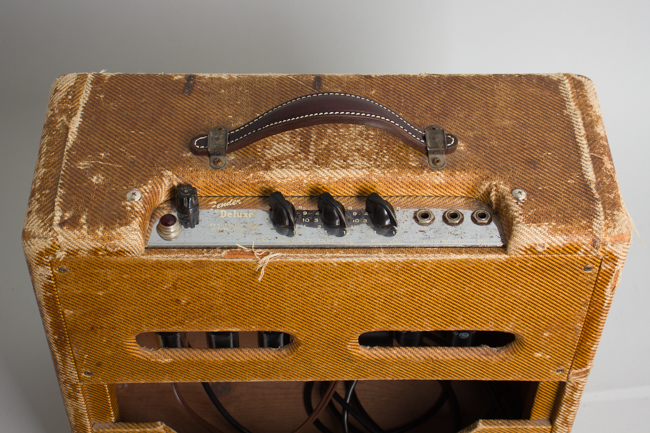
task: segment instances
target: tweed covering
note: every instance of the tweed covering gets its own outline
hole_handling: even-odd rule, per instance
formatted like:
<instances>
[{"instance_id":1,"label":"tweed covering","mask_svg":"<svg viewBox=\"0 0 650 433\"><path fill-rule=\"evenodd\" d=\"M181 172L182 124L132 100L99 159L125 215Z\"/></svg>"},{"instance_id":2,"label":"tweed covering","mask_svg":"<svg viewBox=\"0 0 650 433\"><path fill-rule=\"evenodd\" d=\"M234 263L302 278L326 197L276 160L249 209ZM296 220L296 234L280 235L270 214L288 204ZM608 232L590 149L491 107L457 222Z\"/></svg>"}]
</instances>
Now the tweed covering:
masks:
<instances>
[{"instance_id":1,"label":"tweed covering","mask_svg":"<svg viewBox=\"0 0 650 433\"><path fill-rule=\"evenodd\" d=\"M549 422L540 420L536 421L509 421L487 420L480 420L458 433L545 433L551 431L551 426Z\"/></svg>"},{"instance_id":2,"label":"tweed covering","mask_svg":"<svg viewBox=\"0 0 650 433\"><path fill-rule=\"evenodd\" d=\"M25 253L72 428L76 432L90 432L94 423L116 423L99 431L169 431L167 427L120 424L112 384L125 381L396 379L452 379L523 380L561 382L557 392L540 386L538 412L549 418L547 424L482 421L472 431L569 431L572 423L630 242L629 220L620 194L593 83L584 77L569 74L464 76L422 75L145 75L93 73L59 77L52 90L23 233ZM263 197L278 189L288 196L313 196L325 191L341 196L364 196L373 191L386 196L462 197L481 200L498 212L507 234L505 249L277 249L269 252L284 254L269 264L262 282L255 271L257 259L251 252L228 249L154 251L145 248L153 214L181 182L195 185L201 197ZM228 168L217 172L209 168L207 158L190 153L188 139L219 124L234 129L281 102L315 92L347 92L380 102L421 128L434 122L459 138L458 151L448 156L445 170L429 170L425 156L384 131L357 125L313 126L269 137L229 155ZM281 330L294 334L296 341L280 351L235 350L226 355L198 349L178 352L140 348L134 341L138 332L163 331ZM518 339L504 350L444 348L362 349L355 340L359 333L375 330L422 330L473 329L513 332ZM510 193L515 187L527 190L527 198L518 202ZM132 188L143 192L140 201L125 200ZM197 286L184 284L184 277L196 273Z\"/></svg>"}]
</instances>

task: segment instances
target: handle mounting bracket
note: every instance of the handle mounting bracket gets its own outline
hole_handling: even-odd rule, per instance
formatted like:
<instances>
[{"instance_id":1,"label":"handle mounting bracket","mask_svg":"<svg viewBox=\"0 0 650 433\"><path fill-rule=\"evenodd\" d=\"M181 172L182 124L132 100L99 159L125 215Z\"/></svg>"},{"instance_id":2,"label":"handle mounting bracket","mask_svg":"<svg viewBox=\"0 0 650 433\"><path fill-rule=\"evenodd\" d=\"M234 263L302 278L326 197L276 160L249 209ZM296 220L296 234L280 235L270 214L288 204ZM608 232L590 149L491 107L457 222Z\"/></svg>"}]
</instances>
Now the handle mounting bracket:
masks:
<instances>
[{"instance_id":1,"label":"handle mounting bracket","mask_svg":"<svg viewBox=\"0 0 650 433\"><path fill-rule=\"evenodd\" d=\"M445 153L447 146L447 137L444 130L433 123L425 128L425 137L428 165L433 169L440 170L446 166L446 160Z\"/></svg>"},{"instance_id":2,"label":"handle mounting bracket","mask_svg":"<svg viewBox=\"0 0 650 433\"><path fill-rule=\"evenodd\" d=\"M225 168L227 164L227 160L226 156L228 140L228 130L222 126L217 126L209 131L208 138L208 143L209 163L211 168L218 170Z\"/></svg>"},{"instance_id":3,"label":"handle mounting bracket","mask_svg":"<svg viewBox=\"0 0 650 433\"><path fill-rule=\"evenodd\" d=\"M209 131L207 135L200 135L190 139L190 150L197 155L209 155L209 166L215 170L221 170L227 166L226 154L239 150L261 139L290 130L321 124L359 124L383 129L394 135L417 150L426 153L429 167L438 171L446 166L446 155L455 151L458 143L457 138L436 125L430 125L424 130L418 128L393 111L379 103L358 95L336 92L327 92L302 96L277 106L238 128L229 130L224 126L218 126Z\"/></svg>"}]
</instances>

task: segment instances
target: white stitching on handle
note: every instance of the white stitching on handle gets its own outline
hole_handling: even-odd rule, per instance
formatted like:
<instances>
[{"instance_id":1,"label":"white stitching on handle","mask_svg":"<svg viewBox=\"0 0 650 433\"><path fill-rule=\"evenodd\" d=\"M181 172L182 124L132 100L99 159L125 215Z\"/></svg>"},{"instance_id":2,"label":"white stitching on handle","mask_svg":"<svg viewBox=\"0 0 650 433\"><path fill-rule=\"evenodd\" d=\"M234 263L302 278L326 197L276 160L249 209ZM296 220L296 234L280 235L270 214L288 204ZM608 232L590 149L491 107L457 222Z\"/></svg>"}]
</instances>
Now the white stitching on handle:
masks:
<instances>
[{"instance_id":1,"label":"white stitching on handle","mask_svg":"<svg viewBox=\"0 0 650 433\"><path fill-rule=\"evenodd\" d=\"M423 134L425 132L415 127L408 122L401 116L390 109L377 102L367 98L352 94L333 92L328 93L322 93L305 95L286 102L269 110L246 124L230 132L231 133L235 133L247 127L273 112L289 104L299 100L315 97L324 96L342 96L355 98L370 102L386 110L396 116L408 126L419 134Z\"/></svg>"},{"instance_id":2,"label":"white stitching on handle","mask_svg":"<svg viewBox=\"0 0 650 433\"><path fill-rule=\"evenodd\" d=\"M408 122L401 116L390 109L375 101L356 95L349 94L343 93L337 93L332 92L328 93L324 93L305 95L286 102L266 112L254 119L250 122L232 131L233 134L245 128L271 113L282 107L299 100L313 97L326 96L339 96L352 97L366 101L374 104L388 111L396 116L414 130L419 133L424 133L423 131L415 127Z\"/></svg>"},{"instance_id":3,"label":"white stitching on handle","mask_svg":"<svg viewBox=\"0 0 650 433\"><path fill-rule=\"evenodd\" d=\"M194 146L199 149L205 148L207 147L207 143L206 145L200 145L196 143L200 140L207 139L208 137L206 134L205 136L201 136L197 137L194 141Z\"/></svg>"},{"instance_id":4,"label":"white stitching on handle","mask_svg":"<svg viewBox=\"0 0 650 433\"><path fill-rule=\"evenodd\" d=\"M320 113L312 113L305 115L274 122L254 130L232 141L228 141L228 146L250 135L263 130L269 127L288 122L301 119L305 117L323 116L340 114L340 112L322 112ZM381 119L391 123L400 128L405 132L420 142L424 143L423 139L413 134L394 121L385 117L361 112L345 112L344 115L352 115L372 117ZM198 145L197 141L208 137L207 136L203 136L197 138L194 142L195 147L202 149L207 147L207 144L203 146Z\"/></svg>"},{"instance_id":5,"label":"white stitching on handle","mask_svg":"<svg viewBox=\"0 0 650 433\"><path fill-rule=\"evenodd\" d=\"M370 116L384 120L393 124L405 131L408 134L420 142L424 143L423 139L413 134L401 125L392 120L382 116L372 115L367 113L355 112L346 112L345 115L350 115L365 116L370 117ZM301 119L305 116L301 116L274 122L254 130L232 141L228 141L228 146L250 135L263 130L271 126L288 122L295 120ZM340 112L322 112L320 113L312 113L307 115L308 117L334 115Z\"/></svg>"}]
</instances>

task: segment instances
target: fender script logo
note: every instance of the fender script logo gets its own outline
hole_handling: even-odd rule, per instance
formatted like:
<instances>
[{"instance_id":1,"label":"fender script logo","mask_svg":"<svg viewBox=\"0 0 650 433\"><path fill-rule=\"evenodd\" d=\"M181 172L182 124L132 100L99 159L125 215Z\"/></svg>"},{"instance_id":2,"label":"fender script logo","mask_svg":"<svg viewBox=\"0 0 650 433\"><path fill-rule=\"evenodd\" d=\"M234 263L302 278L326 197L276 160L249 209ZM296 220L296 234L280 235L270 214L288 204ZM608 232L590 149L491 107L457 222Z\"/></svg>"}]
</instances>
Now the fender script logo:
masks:
<instances>
[{"instance_id":1,"label":"fender script logo","mask_svg":"<svg viewBox=\"0 0 650 433\"><path fill-rule=\"evenodd\" d=\"M227 201L222 203L218 203L216 206L217 210L218 209L229 206L239 204L241 201L241 199L231 199Z\"/></svg>"}]
</instances>

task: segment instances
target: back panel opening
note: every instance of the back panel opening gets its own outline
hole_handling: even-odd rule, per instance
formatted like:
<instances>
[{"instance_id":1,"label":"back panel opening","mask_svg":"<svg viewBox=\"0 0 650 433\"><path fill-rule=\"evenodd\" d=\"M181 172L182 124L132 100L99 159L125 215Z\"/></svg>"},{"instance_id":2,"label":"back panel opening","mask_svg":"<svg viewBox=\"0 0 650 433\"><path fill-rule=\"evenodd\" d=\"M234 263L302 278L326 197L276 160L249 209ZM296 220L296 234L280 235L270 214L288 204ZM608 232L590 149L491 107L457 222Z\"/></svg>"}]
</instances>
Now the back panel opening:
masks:
<instances>
[{"instance_id":1,"label":"back panel opening","mask_svg":"<svg viewBox=\"0 0 650 433\"><path fill-rule=\"evenodd\" d=\"M481 419L520 420L530 419L532 405L538 382L474 381L429 381L391 380L387 381L350 381L337 383L335 396L318 418L318 422L308 427L304 432L345 432L343 404L349 401L347 432L428 432L455 433ZM301 424L325 394L330 382L233 382L208 384L214 395L231 416L250 432L290 432ZM207 431L233 432L237 430L219 413L201 383L144 383L116 385L121 422L150 422L161 421L180 433L193 433ZM210 430L209 425L218 430Z\"/></svg>"}]
</instances>

